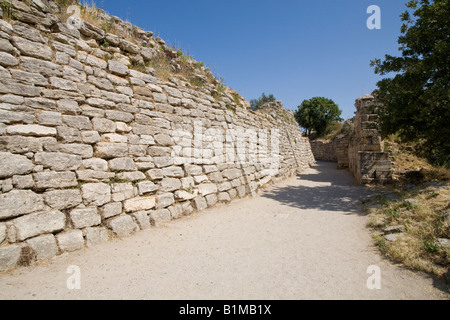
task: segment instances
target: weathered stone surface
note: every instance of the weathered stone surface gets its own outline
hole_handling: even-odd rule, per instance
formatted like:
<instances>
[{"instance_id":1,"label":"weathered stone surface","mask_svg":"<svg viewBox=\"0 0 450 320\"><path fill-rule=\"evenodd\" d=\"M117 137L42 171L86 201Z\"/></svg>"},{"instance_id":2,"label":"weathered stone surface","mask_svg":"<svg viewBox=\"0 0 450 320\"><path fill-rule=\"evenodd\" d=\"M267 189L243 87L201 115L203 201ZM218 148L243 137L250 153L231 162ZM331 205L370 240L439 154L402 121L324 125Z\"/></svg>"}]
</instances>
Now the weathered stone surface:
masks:
<instances>
[{"instance_id":1,"label":"weathered stone surface","mask_svg":"<svg viewBox=\"0 0 450 320\"><path fill-rule=\"evenodd\" d=\"M109 180L114 178L116 173L112 172L99 171L91 170L77 170L76 172L78 179L79 180L85 182L109 182Z\"/></svg>"},{"instance_id":2,"label":"weathered stone surface","mask_svg":"<svg viewBox=\"0 0 450 320\"><path fill-rule=\"evenodd\" d=\"M190 175L194 176L197 175L201 175L203 171L201 166L195 165L186 165L185 168L187 174Z\"/></svg>"},{"instance_id":3,"label":"weathered stone surface","mask_svg":"<svg viewBox=\"0 0 450 320\"><path fill-rule=\"evenodd\" d=\"M201 184L197 186L199 191L202 196L205 196L209 194L216 193L218 192L217 185L212 183L204 183L206 184Z\"/></svg>"},{"instance_id":4,"label":"weathered stone surface","mask_svg":"<svg viewBox=\"0 0 450 320\"><path fill-rule=\"evenodd\" d=\"M143 181L138 183L137 182L137 186L139 191L139 195L143 195L148 193L152 193L158 190L158 186L151 181Z\"/></svg>"},{"instance_id":5,"label":"weathered stone surface","mask_svg":"<svg viewBox=\"0 0 450 320\"><path fill-rule=\"evenodd\" d=\"M145 180L146 178L145 174L139 171L134 171L132 172L121 172L116 174L116 177L121 180L132 181L138 181Z\"/></svg>"},{"instance_id":6,"label":"weathered stone surface","mask_svg":"<svg viewBox=\"0 0 450 320\"><path fill-rule=\"evenodd\" d=\"M35 187L39 190L47 189L52 188L63 188L76 187L78 184L75 173L70 171L62 172L58 172L53 171L49 172L39 172L33 174L33 178L35 182Z\"/></svg>"},{"instance_id":7,"label":"weathered stone surface","mask_svg":"<svg viewBox=\"0 0 450 320\"><path fill-rule=\"evenodd\" d=\"M98 158L90 158L92 159L87 159L82 161L83 168L88 169L99 171L108 171L108 163L106 160Z\"/></svg>"},{"instance_id":8,"label":"weathered stone surface","mask_svg":"<svg viewBox=\"0 0 450 320\"><path fill-rule=\"evenodd\" d=\"M132 213L132 215L134 219L142 230L146 229L150 227L151 227L150 220L148 213L148 211L140 211L138 212Z\"/></svg>"},{"instance_id":9,"label":"weathered stone surface","mask_svg":"<svg viewBox=\"0 0 450 320\"><path fill-rule=\"evenodd\" d=\"M37 120L40 125L54 126L58 126L62 125L62 118L61 113L57 112L47 111L41 111L37 113Z\"/></svg>"},{"instance_id":10,"label":"weathered stone surface","mask_svg":"<svg viewBox=\"0 0 450 320\"><path fill-rule=\"evenodd\" d=\"M160 180L164 178L162 169L151 169L147 171L146 174L150 179L155 180Z\"/></svg>"},{"instance_id":11,"label":"weathered stone surface","mask_svg":"<svg viewBox=\"0 0 450 320\"><path fill-rule=\"evenodd\" d=\"M124 208L125 212L132 212L148 210L153 209L156 205L156 198L154 197L136 197L138 198L134 198L126 200L125 200L124 204Z\"/></svg>"},{"instance_id":12,"label":"weathered stone surface","mask_svg":"<svg viewBox=\"0 0 450 320\"><path fill-rule=\"evenodd\" d=\"M228 192L220 192L218 195L218 201L223 202L230 202L231 200L231 198Z\"/></svg>"},{"instance_id":13,"label":"weathered stone surface","mask_svg":"<svg viewBox=\"0 0 450 320\"><path fill-rule=\"evenodd\" d=\"M63 153L77 155L75 156L79 156L84 159L91 158L93 157L93 150L92 146L88 145L80 144L61 144L58 146L58 150Z\"/></svg>"},{"instance_id":14,"label":"weathered stone surface","mask_svg":"<svg viewBox=\"0 0 450 320\"><path fill-rule=\"evenodd\" d=\"M40 152L35 154L35 163L40 164L44 166L44 168L49 168L56 171L63 171L76 170L80 167L82 163L82 159L80 156L63 153L55 152Z\"/></svg>"},{"instance_id":15,"label":"weathered stone surface","mask_svg":"<svg viewBox=\"0 0 450 320\"><path fill-rule=\"evenodd\" d=\"M128 145L124 143L114 143L100 142L95 146L94 151L95 156L99 158L109 159L113 158L117 158L126 157L128 154Z\"/></svg>"},{"instance_id":16,"label":"weathered stone surface","mask_svg":"<svg viewBox=\"0 0 450 320\"><path fill-rule=\"evenodd\" d=\"M76 207L78 205L82 202L81 192L77 188L72 190L54 190L48 191L44 193L44 199L45 203L53 209L60 210Z\"/></svg>"},{"instance_id":17,"label":"weathered stone surface","mask_svg":"<svg viewBox=\"0 0 450 320\"><path fill-rule=\"evenodd\" d=\"M43 211L34 213L24 216L15 219L11 221L15 229L16 234L16 238L19 242L27 239L38 235L60 231L65 228L66 220L66 216L62 212L55 210L50 211Z\"/></svg>"},{"instance_id":18,"label":"weathered stone surface","mask_svg":"<svg viewBox=\"0 0 450 320\"><path fill-rule=\"evenodd\" d=\"M239 169L227 169L223 171L222 174L226 179L230 180L235 179L243 175Z\"/></svg>"},{"instance_id":19,"label":"weathered stone surface","mask_svg":"<svg viewBox=\"0 0 450 320\"><path fill-rule=\"evenodd\" d=\"M4 52L0 52L0 65L5 67L9 67L16 66L19 64L19 61L12 55L8 53Z\"/></svg>"},{"instance_id":20,"label":"weathered stone surface","mask_svg":"<svg viewBox=\"0 0 450 320\"><path fill-rule=\"evenodd\" d=\"M59 249L63 252L71 252L85 248L84 247L84 241L83 234L82 230L68 230L70 231L63 232L56 235L56 238Z\"/></svg>"},{"instance_id":21,"label":"weathered stone surface","mask_svg":"<svg viewBox=\"0 0 450 320\"><path fill-rule=\"evenodd\" d=\"M184 171L182 168L178 167L166 167L161 170L163 170L163 174L165 177L180 178L184 177Z\"/></svg>"},{"instance_id":22,"label":"weathered stone surface","mask_svg":"<svg viewBox=\"0 0 450 320\"><path fill-rule=\"evenodd\" d=\"M157 195L157 200L156 209L166 208L167 207L171 205L175 202L173 193L163 193L165 194L161 194Z\"/></svg>"},{"instance_id":23,"label":"weathered stone surface","mask_svg":"<svg viewBox=\"0 0 450 320\"><path fill-rule=\"evenodd\" d=\"M109 60L108 63L108 70L115 74L119 75L120 76L125 76L129 74L129 67L117 61L111 60Z\"/></svg>"},{"instance_id":24,"label":"weathered stone surface","mask_svg":"<svg viewBox=\"0 0 450 320\"><path fill-rule=\"evenodd\" d=\"M111 217L116 216L122 213L122 203L120 202L111 202L113 203L109 203L100 208L100 213L103 219L106 219Z\"/></svg>"},{"instance_id":25,"label":"weathered stone surface","mask_svg":"<svg viewBox=\"0 0 450 320\"><path fill-rule=\"evenodd\" d=\"M207 202L208 207L214 206L218 201L218 198L216 194L210 194L205 197Z\"/></svg>"},{"instance_id":26,"label":"weathered stone surface","mask_svg":"<svg viewBox=\"0 0 450 320\"><path fill-rule=\"evenodd\" d=\"M173 157L168 156L164 156L162 157L154 157L154 162L156 167L158 168L162 168L170 166L174 164L174 160Z\"/></svg>"},{"instance_id":27,"label":"weathered stone surface","mask_svg":"<svg viewBox=\"0 0 450 320\"><path fill-rule=\"evenodd\" d=\"M57 255L58 249L54 235L50 234L48 235L44 235L33 238L26 241L26 242L31 248L34 252L36 256L37 261L40 261L50 259Z\"/></svg>"},{"instance_id":28,"label":"weathered stone surface","mask_svg":"<svg viewBox=\"0 0 450 320\"><path fill-rule=\"evenodd\" d=\"M62 118L64 124L70 127L76 128L80 130L91 130L92 128L92 124L88 117L82 116L63 115Z\"/></svg>"},{"instance_id":29,"label":"weathered stone surface","mask_svg":"<svg viewBox=\"0 0 450 320\"><path fill-rule=\"evenodd\" d=\"M121 201L132 198L136 195L134 191L134 186L130 183L115 183L111 185L112 196L112 200L115 201Z\"/></svg>"},{"instance_id":30,"label":"weathered stone surface","mask_svg":"<svg viewBox=\"0 0 450 320\"><path fill-rule=\"evenodd\" d=\"M101 223L101 218L98 212L97 208L88 208L84 209L73 209L70 213L70 218L74 227L74 228L79 229L87 227L90 227L98 225Z\"/></svg>"},{"instance_id":31,"label":"weathered stone surface","mask_svg":"<svg viewBox=\"0 0 450 320\"><path fill-rule=\"evenodd\" d=\"M109 185L104 183L89 183L82 185L81 189L83 200L86 205L96 206L100 206L107 203L111 201L111 189Z\"/></svg>"},{"instance_id":32,"label":"weathered stone surface","mask_svg":"<svg viewBox=\"0 0 450 320\"><path fill-rule=\"evenodd\" d=\"M113 218L108 221L108 225L115 234L119 236L126 236L134 232L134 231L138 231L139 229L138 225L134 222L131 216L124 214Z\"/></svg>"},{"instance_id":33,"label":"weathered stone surface","mask_svg":"<svg viewBox=\"0 0 450 320\"><path fill-rule=\"evenodd\" d=\"M132 171L136 169L135 166L133 159L129 158L115 158L115 159L108 161L110 170L123 171Z\"/></svg>"},{"instance_id":34,"label":"weathered stone surface","mask_svg":"<svg viewBox=\"0 0 450 320\"><path fill-rule=\"evenodd\" d=\"M6 132L9 134L13 135L30 136L56 136L57 132L58 131L54 128L44 126L36 125L13 125L15 126L10 126L6 128Z\"/></svg>"},{"instance_id":35,"label":"weathered stone surface","mask_svg":"<svg viewBox=\"0 0 450 320\"><path fill-rule=\"evenodd\" d=\"M103 118L94 118L93 120L92 118L93 129L101 133L114 133L116 130L116 125L113 121Z\"/></svg>"},{"instance_id":36,"label":"weathered stone surface","mask_svg":"<svg viewBox=\"0 0 450 320\"><path fill-rule=\"evenodd\" d=\"M29 173L33 169L34 165L27 157L7 152L0 152L0 178L6 178L10 177L14 175L20 175Z\"/></svg>"},{"instance_id":37,"label":"weathered stone surface","mask_svg":"<svg viewBox=\"0 0 450 320\"><path fill-rule=\"evenodd\" d=\"M79 130L75 128L71 128L67 126L58 126L57 129L57 139L64 143L75 143L82 142L81 137L80 131Z\"/></svg>"},{"instance_id":38,"label":"weathered stone surface","mask_svg":"<svg viewBox=\"0 0 450 320\"><path fill-rule=\"evenodd\" d=\"M179 190L175 191L175 198L178 200L182 201L191 200L198 196L198 190L196 189L191 192L183 190Z\"/></svg>"},{"instance_id":39,"label":"weathered stone surface","mask_svg":"<svg viewBox=\"0 0 450 320\"><path fill-rule=\"evenodd\" d=\"M149 217L150 215L150 221L152 225L157 226L161 224L166 223L171 221L171 215L169 210L167 209L158 209L160 210L155 210L150 212Z\"/></svg>"},{"instance_id":40,"label":"weathered stone surface","mask_svg":"<svg viewBox=\"0 0 450 320\"><path fill-rule=\"evenodd\" d=\"M109 236L108 231L105 227L89 227L84 229L83 230L83 235L85 236L86 240L86 244L87 246L91 246L108 241L109 240Z\"/></svg>"},{"instance_id":41,"label":"weathered stone surface","mask_svg":"<svg viewBox=\"0 0 450 320\"><path fill-rule=\"evenodd\" d=\"M47 60L51 60L53 56L53 53L50 47L41 43L30 41L26 39L19 37L14 36L12 39L14 45L20 50L21 54L32 57Z\"/></svg>"},{"instance_id":42,"label":"weathered stone surface","mask_svg":"<svg viewBox=\"0 0 450 320\"><path fill-rule=\"evenodd\" d=\"M172 178L165 178L161 180L160 191L163 192L169 192L177 190L181 188L181 183L180 179Z\"/></svg>"},{"instance_id":43,"label":"weathered stone surface","mask_svg":"<svg viewBox=\"0 0 450 320\"><path fill-rule=\"evenodd\" d=\"M6 236L6 224L4 223L0 223L0 244L5 240Z\"/></svg>"},{"instance_id":44,"label":"weathered stone surface","mask_svg":"<svg viewBox=\"0 0 450 320\"><path fill-rule=\"evenodd\" d=\"M0 219L4 219L18 216L23 215L42 210L44 209L44 204L42 196L28 190L14 190L7 193L0 194Z\"/></svg>"},{"instance_id":45,"label":"weathered stone surface","mask_svg":"<svg viewBox=\"0 0 450 320\"><path fill-rule=\"evenodd\" d=\"M206 209L208 205L207 206L207 202L205 198L201 196L197 196L199 197L194 198L193 203L195 207L196 210L200 211Z\"/></svg>"},{"instance_id":46,"label":"weathered stone surface","mask_svg":"<svg viewBox=\"0 0 450 320\"><path fill-rule=\"evenodd\" d=\"M6 271L12 269L18 265L21 256L23 245L19 245L15 244L13 245L6 246L4 247L0 247L0 271Z\"/></svg>"},{"instance_id":47,"label":"weathered stone surface","mask_svg":"<svg viewBox=\"0 0 450 320\"><path fill-rule=\"evenodd\" d=\"M81 138L83 142L84 143L89 144L93 144L97 143L101 141L101 138L98 132L96 131L85 131L81 132Z\"/></svg>"}]
</instances>

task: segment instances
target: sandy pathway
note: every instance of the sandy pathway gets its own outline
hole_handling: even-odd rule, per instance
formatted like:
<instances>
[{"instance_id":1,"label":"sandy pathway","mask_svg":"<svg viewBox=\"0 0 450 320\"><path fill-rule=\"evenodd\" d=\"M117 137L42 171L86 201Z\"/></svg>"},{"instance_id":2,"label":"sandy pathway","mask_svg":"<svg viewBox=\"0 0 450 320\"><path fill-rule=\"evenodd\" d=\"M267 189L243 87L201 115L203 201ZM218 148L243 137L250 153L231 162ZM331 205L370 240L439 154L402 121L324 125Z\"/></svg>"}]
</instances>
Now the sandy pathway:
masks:
<instances>
[{"instance_id":1,"label":"sandy pathway","mask_svg":"<svg viewBox=\"0 0 450 320\"><path fill-rule=\"evenodd\" d=\"M405 270L386 261L375 250L369 233L365 226L367 219L362 213L359 203L368 190L355 185L348 172L335 170L335 164L321 163L298 176L290 179L253 198L238 200L227 206L216 207L173 222L166 226L142 231L130 237L116 240L77 252L56 257L50 262L0 275L0 299L251 299L434 299L445 298L443 284L423 275ZM70 265L79 266L81 273L81 290L68 290L66 283L69 276L66 271ZM369 290L365 284L369 276L366 269L371 265L379 266L381 273L381 289Z\"/></svg>"}]
</instances>

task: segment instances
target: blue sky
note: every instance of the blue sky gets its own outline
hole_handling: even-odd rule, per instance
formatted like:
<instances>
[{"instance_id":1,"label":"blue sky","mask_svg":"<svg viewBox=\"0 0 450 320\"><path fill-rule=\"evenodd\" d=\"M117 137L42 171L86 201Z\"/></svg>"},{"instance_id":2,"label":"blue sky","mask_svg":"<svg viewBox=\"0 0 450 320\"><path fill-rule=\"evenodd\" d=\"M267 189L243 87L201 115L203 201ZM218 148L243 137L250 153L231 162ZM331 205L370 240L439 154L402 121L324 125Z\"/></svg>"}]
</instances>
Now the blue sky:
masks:
<instances>
[{"instance_id":1,"label":"blue sky","mask_svg":"<svg viewBox=\"0 0 450 320\"><path fill-rule=\"evenodd\" d=\"M383 58L385 54L399 55L397 42L401 27L400 15L405 9L406 0L277 0L230 0L226 1L204 0L145 1L139 0L95 0L96 4L107 12L130 22L163 38L168 44L175 45L199 61L203 61L218 78L223 77L227 85L238 92L247 100L260 97L262 93L271 93L289 109L296 109L304 99L320 96L333 99L343 111L342 117L346 119L353 117L355 99L374 90L380 77L374 73L369 61L375 58ZM369 16L366 12L369 5L378 5L381 10L381 30L369 30L365 24Z\"/></svg>"}]
</instances>

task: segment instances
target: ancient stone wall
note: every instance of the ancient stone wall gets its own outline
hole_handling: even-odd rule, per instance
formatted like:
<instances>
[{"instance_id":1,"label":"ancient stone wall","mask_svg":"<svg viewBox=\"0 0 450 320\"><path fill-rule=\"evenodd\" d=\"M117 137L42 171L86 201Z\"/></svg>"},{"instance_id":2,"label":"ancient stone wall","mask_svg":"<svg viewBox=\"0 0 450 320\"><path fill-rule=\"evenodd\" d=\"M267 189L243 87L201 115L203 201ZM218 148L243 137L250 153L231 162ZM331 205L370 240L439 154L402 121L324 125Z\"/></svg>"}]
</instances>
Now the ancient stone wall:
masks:
<instances>
[{"instance_id":1,"label":"ancient stone wall","mask_svg":"<svg viewBox=\"0 0 450 320\"><path fill-rule=\"evenodd\" d=\"M333 161L337 162L339 169L348 168L359 184L378 183L387 183L391 181L392 177L391 159L389 153L383 151L384 148L378 128L378 118L375 111L376 105L376 99L371 95L366 95L357 99L355 105L357 111L353 123L351 133L338 135L332 141L311 141L312 152L317 160Z\"/></svg>"},{"instance_id":2,"label":"ancient stone wall","mask_svg":"<svg viewBox=\"0 0 450 320\"><path fill-rule=\"evenodd\" d=\"M209 79L208 70L195 62L189 61L190 69L184 69L184 57L164 44L162 39L154 39L151 34L99 11L100 22L113 22L115 33L109 33L110 25L104 28L85 22L75 28L62 20L62 8L53 1L41 0L26 1L6 0L11 5L2 7L0 27L0 270L6 270L105 241L115 236L122 236L188 215L192 212L253 194L266 185L293 175L309 166L314 160L308 140L303 138L291 111L285 110L279 102L267 105L257 112L249 110L247 102L234 92ZM176 62L170 66L173 75L168 79L159 78L154 59L161 53ZM187 73L182 70L189 70L195 75L187 80Z\"/></svg>"},{"instance_id":3,"label":"ancient stone wall","mask_svg":"<svg viewBox=\"0 0 450 320\"><path fill-rule=\"evenodd\" d=\"M337 152L336 148L337 146L337 142L334 138L333 140L314 140L310 141L311 148L313 153L316 160L319 160L333 162L337 162L338 158L337 157Z\"/></svg>"}]
</instances>

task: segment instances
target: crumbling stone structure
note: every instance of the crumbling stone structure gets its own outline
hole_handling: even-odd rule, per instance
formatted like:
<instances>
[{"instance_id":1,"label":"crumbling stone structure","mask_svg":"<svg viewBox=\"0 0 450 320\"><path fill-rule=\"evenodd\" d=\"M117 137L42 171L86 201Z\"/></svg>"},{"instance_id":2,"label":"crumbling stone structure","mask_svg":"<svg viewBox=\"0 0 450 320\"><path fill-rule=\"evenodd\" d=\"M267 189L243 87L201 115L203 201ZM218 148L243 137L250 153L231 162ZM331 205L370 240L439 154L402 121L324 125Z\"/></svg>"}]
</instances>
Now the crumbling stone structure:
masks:
<instances>
[{"instance_id":1,"label":"crumbling stone structure","mask_svg":"<svg viewBox=\"0 0 450 320\"><path fill-rule=\"evenodd\" d=\"M359 184L381 183L389 183L392 179L392 170L390 156L388 152L384 152L384 148L378 128L378 117L376 114L376 99L371 95L366 95L357 99L355 105L357 111L353 120L354 128L349 134L339 135L331 141L311 141L311 147L316 160L333 161L338 163L338 168L348 168Z\"/></svg>"},{"instance_id":2,"label":"crumbling stone structure","mask_svg":"<svg viewBox=\"0 0 450 320\"><path fill-rule=\"evenodd\" d=\"M203 66L191 61L192 80L176 74L181 65L179 53L166 45L162 39L154 39L152 33L140 29L98 10L97 18L105 28L88 23L70 25L61 19L62 8L56 2L48 0L17 1L7 0L10 5L0 21L0 271L46 259L65 252L70 252L107 240L113 236L123 236L241 197L253 194L266 185L296 174L315 162L308 141L302 136L291 111L285 110L279 102L267 105L257 112L251 111L247 102L235 92L217 86L217 81L207 82L209 74ZM160 53L172 60L174 76L162 80L149 65ZM109 33L110 23L115 23L115 33Z\"/></svg>"}]
</instances>

